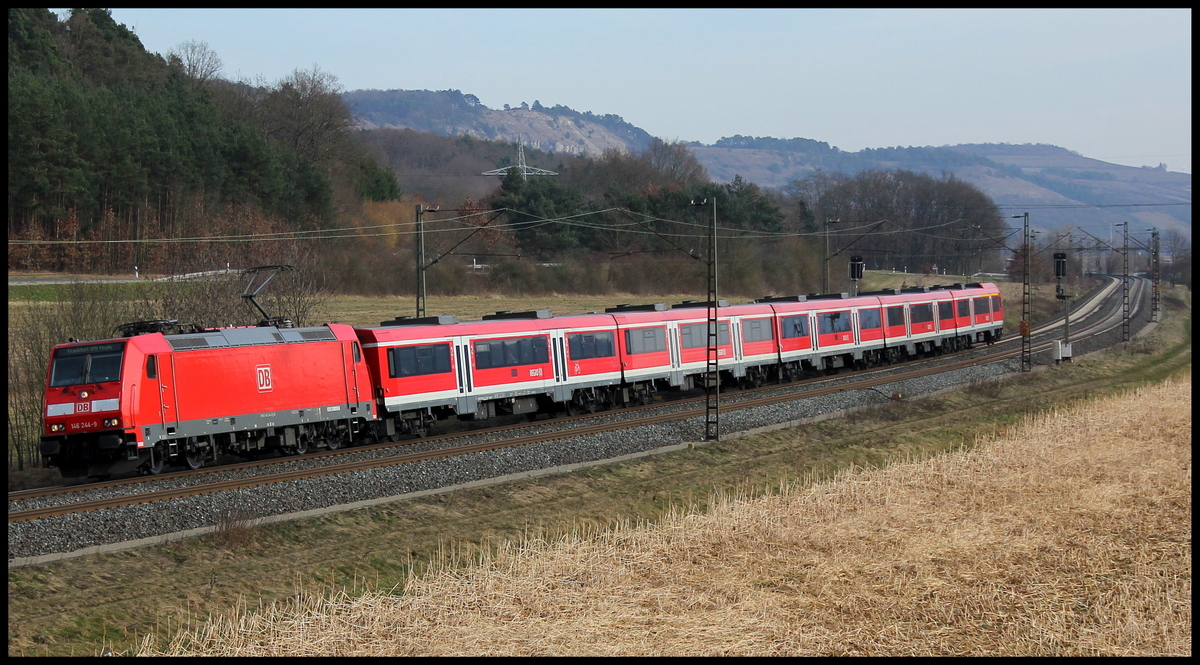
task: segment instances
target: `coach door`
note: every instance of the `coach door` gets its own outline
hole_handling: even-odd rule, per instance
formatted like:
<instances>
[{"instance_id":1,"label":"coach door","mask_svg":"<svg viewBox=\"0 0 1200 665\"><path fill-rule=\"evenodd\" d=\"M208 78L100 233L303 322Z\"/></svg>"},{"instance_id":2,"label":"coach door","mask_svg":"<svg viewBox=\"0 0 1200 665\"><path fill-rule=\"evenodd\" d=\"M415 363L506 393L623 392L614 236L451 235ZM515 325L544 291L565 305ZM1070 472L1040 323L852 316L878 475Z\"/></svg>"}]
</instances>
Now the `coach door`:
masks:
<instances>
[{"instance_id":1,"label":"coach door","mask_svg":"<svg viewBox=\"0 0 1200 665\"><path fill-rule=\"evenodd\" d=\"M458 388L457 412L461 414L472 413L476 410L476 401L473 384L470 340L466 337L457 336L453 338L455 375Z\"/></svg>"},{"instance_id":2,"label":"coach door","mask_svg":"<svg viewBox=\"0 0 1200 665\"><path fill-rule=\"evenodd\" d=\"M566 342L564 330L558 329L550 331L551 352L554 377L553 384L553 400L561 402L568 401L572 395L572 390L568 384L569 377L567 368L566 353Z\"/></svg>"}]
</instances>

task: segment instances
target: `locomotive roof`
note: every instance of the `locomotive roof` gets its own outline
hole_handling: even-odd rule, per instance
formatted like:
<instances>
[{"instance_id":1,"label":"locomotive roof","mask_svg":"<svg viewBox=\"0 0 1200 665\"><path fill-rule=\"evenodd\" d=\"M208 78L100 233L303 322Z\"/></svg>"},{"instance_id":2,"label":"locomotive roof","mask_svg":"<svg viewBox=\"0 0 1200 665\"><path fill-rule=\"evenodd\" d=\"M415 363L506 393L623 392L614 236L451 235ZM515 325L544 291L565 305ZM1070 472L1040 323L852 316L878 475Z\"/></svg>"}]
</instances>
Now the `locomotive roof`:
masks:
<instances>
[{"instance_id":1,"label":"locomotive roof","mask_svg":"<svg viewBox=\"0 0 1200 665\"><path fill-rule=\"evenodd\" d=\"M270 326L235 328L224 328L195 333L164 336L174 351L215 348L325 341L335 341L339 338L332 326L336 324L317 327L299 328L278 328Z\"/></svg>"}]
</instances>

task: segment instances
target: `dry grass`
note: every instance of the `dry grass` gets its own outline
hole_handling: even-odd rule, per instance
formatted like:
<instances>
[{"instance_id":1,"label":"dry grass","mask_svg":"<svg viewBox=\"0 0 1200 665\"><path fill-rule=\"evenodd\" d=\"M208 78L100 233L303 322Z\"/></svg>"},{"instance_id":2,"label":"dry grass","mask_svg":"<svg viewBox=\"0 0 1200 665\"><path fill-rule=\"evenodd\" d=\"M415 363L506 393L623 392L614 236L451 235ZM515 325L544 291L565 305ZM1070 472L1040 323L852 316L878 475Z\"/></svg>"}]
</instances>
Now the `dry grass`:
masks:
<instances>
[{"instance_id":1,"label":"dry grass","mask_svg":"<svg viewBox=\"0 0 1200 665\"><path fill-rule=\"evenodd\" d=\"M874 470L847 473L828 483L793 485L772 496L751 500L728 498L703 515L674 514L661 522L504 547L475 566L451 566L410 581L403 595L305 596L259 613L239 611L175 638L166 653L217 655L1061 655L1188 655L1191 651L1191 410L1189 377L1031 419L999 438L982 440L971 450ZM140 652L159 653L148 638Z\"/></svg>"}]
</instances>

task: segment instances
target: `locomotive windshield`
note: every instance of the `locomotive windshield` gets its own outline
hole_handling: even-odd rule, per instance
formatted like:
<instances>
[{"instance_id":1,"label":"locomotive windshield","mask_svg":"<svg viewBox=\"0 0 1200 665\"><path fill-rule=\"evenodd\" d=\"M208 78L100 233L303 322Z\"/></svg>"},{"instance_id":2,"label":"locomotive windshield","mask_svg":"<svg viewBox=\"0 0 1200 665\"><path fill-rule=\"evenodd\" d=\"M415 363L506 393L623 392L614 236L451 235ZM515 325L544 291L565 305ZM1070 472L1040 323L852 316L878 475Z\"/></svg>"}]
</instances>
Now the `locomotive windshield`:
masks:
<instances>
[{"instance_id":1,"label":"locomotive windshield","mask_svg":"<svg viewBox=\"0 0 1200 665\"><path fill-rule=\"evenodd\" d=\"M119 381L124 346L122 342L60 348L55 351L53 355L50 383L50 387L62 387L74 385L115 381Z\"/></svg>"}]
</instances>

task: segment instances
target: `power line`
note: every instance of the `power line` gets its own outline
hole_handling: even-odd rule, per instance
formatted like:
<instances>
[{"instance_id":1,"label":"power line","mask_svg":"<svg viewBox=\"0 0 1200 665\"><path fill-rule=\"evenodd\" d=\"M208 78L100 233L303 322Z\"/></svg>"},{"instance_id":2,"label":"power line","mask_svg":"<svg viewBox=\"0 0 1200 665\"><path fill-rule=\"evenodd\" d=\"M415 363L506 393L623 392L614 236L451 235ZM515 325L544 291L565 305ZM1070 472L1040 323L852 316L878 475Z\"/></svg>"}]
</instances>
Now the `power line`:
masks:
<instances>
[{"instance_id":1,"label":"power line","mask_svg":"<svg viewBox=\"0 0 1200 665\"><path fill-rule=\"evenodd\" d=\"M1171 203L1139 203L1117 204L996 204L999 209L1052 209L1075 208L1110 208L1133 207L1152 207L1175 206L1191 206L1191 201Z\"/></svg>"},{"instance_id":2,"label":"power line","mask_svg":"<svg viewBox=\"0 0 1200 665\"><path fill-rule=\"evenodd\" d=\"M528 219L507 222L491 227L498 230L514 232L533 229L553 224L610 232L638 234L697 240L707 237L707 226L685 221L668 219L620 208L610 208L554 218L544 218L534 214L507 208L498 208L478 211L441 220L430 221L426 224L452 222L502 212L524 216ZM178 244L329 240L416 235L415 222L280 232L175 238L154 238L99 240L10 240L9 245L96 245L169 243ZM594 223L585 218L619 212L631 218L642 217L643 223L662 222L705 230L695 234L635 229L633 223ZM719 228L721 239L759 239L812 238L820 237L822 232L775 232L724 226ZM898 227L884 231L876 231L874 235L883 236L926 232L965 222L962 218L925 226L909 228ZM457 225L435 229L426 229L425 233L449 233L478 230L479 226L469 225ZM861 231L886 220L860 220L856 226L842 228L840 235ZM959 240L929 234L929 237ZM374 233L362 233L366 230L381 230ZM411 226L413 230L400 230Z\"/></svg>"}]
</instances>

